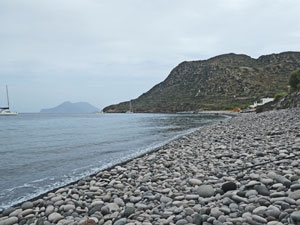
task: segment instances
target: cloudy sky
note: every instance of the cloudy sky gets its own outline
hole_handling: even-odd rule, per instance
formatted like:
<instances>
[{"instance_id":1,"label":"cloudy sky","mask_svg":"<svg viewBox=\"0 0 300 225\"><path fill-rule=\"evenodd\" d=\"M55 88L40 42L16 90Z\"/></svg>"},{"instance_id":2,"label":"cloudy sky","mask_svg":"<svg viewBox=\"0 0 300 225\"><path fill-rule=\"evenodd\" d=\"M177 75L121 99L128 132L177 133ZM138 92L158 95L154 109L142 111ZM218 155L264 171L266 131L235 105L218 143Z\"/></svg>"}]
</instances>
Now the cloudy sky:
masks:
<instances>
[{"instance_id":1,"label":"cloudy sky","mask_svg":"<svg viewBox=\"0 0 300 225\"><path fill-rule=\"evenodd\" d=\"M22 112L37 112L42 108L52 107L68 100L73 102L86 101L100 108L113 103L135 98L147 91L154 85L164 80L172 69L182 61L204 59L230 52L246 54L256 58L261 55L286 51L300 51L300 0L150 0L0 0L0 105L5 105L5 84L9 86L12 109Z\"/></svg>"}]
</instances>

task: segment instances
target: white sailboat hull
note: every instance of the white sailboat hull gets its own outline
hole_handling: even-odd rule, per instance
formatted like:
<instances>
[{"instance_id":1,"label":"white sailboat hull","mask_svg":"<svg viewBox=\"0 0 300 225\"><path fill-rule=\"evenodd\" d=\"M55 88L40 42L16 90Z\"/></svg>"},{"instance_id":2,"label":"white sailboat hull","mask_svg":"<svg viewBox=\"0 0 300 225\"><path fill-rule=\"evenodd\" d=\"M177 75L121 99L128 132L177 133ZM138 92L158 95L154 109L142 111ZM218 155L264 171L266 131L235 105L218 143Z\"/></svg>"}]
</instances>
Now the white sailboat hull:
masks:
<instances>
[{"instance_id":1,"label":"white sailboat hull","mask_svg":"<svg viewBox=\"0 0 300 225\"><path fill-rule=\"evenodd\" d=\"M15 116L19 114L16 112L4 111L0 111L0 116Z\"/></svg>"},{"instance_id":2,"label":"white sailboat hull","mask_svg":"<svg viewBox=\"0 0 300 225\"><path fill-rule=\"evenodd\" d=\"M8 91L8 87L6 84L7 103L7 107L1 107L0 110L0 116L15 116L19 114L16 112L12 112L8 109L10 109L9 98Z\"/></svg>"}]
</instances>

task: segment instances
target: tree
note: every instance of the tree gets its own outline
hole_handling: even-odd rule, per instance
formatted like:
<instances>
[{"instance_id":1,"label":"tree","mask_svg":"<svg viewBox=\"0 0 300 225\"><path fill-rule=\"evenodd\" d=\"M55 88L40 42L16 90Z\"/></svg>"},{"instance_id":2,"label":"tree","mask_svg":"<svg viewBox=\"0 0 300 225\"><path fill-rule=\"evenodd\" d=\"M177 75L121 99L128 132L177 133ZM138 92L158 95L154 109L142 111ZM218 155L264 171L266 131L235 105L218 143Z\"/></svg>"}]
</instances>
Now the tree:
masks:
<instances>
[{"instance_id":1,"label":"tree","mask_svg":"<svg viewBox=\"0 0 300 225\"><path fill-rule=\"evenodd\" d=\"M294 72L292 72L289 80L289 84L291 87L291 88L295 90L296 89L300 87L300 69L295 70Z\"/></svg>"}]
</instances>

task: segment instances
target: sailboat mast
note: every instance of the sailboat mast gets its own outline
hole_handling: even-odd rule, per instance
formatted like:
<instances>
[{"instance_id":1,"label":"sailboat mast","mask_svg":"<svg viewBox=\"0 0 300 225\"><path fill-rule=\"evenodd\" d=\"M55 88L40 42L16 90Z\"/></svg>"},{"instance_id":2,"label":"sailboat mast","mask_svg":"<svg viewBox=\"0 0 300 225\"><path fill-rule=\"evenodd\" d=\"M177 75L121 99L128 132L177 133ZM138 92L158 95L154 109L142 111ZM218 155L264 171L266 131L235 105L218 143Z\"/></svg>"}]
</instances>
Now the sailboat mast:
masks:
<instances>
[{"instance_id":1,"label":"sailboat mast","mask_svg":"<svg viewBox=\"0 0 300 225\"><path fill-rule=\"evenodd\" d=\"M132 110L132 101L130 99L130 112L134 112Z\"/></svg>"},{"instance_id":2,"label":"sailboat mast","mask_svg":"<svg viewBox=\"0 0 300 225\"><path fill-rule=\"evenodd\" d=\"M10 107L9 102L8 88L7 84L6 86L6 90L7 98L8 109Z\"/></svg>"}]
</instances>

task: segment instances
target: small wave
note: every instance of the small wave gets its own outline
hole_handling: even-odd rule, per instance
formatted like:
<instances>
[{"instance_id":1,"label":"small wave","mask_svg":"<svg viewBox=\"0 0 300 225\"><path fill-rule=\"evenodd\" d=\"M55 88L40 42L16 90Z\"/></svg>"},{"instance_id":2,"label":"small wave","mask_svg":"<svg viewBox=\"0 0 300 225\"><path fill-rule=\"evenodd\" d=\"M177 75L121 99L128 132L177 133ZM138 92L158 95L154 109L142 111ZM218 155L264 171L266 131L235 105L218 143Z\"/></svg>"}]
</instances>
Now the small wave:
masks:
<instances>
[{"instance_id":1,"label":"small wave","mask_svg":"<svg viewBox=\"0 0 300 225\"><path fill-rule=\"evenodd\" d=\"M50 178L46 177L44 178L38 179L31 182L32 183L36 183L47 180L48 179Z\"/></svg>"},{"instance_id":2,"label":"small wave","mask_svg":"<svg viewBox=\"0 0 300 225\"><path fill-rule=\"evenodd\" d=\"M13 192L14 190L24 188L31 187L33 186L29 184L31 183L25 183L25 184L18 186L10 188L3 190L5 193L5 191L9 192Z\"/></svg>"},{"instance_id":3,"label":"small wave","mask_svg":"<svg viewBox=\"0 0 300 225\"><path fill-rule=\"evenodd\" d=\"M26 194L23 196L8 202L0 205L0 210L20 203L29 200L45 193L52 190L66 185L79 180L85 177L89 176L98 172L114 166L118 164L123 163L130 160L152 151L169 143L170 142L190 133L194 132L197 128L191 129L167 140L147 147L138 149L133 153L127 155L115 160L105 163L101 166L91 168L81 173L76 174L77 171L83 170L88 168L89 166L80 168L73 170L73 176L67 174L62 177L64 179L61 181L57 181L44 187L40 187L35 189L32 193ZM12 192L18 189L26 188L30 187L34 188L36 186L31 183L38 183L46 180L53 181L55 180L55 177L48 177L46 178L38 179L28 183L10 189L6 189L5 193Z\"/></svg>"},{"instance_id":4,"label":"small wave","mask_svg":"<svg viewBox=\"0 0 300 225\"><path fill-rule=\"evenodd\" d=\"M127 154L129 153L120 154L121 156L120 158L109 161L100 161L98 166L94 166L90 165L74 169L70 173L58 178L52 177L47 177L35 180L29 183L20 186L5 190L4 197L5 193L12 192L16 191L17 189L21 190L23 188L32 188L31 192L24 195L8 201L0 203L0 209L5 208L36 197L47 192L52 190L66 185L73 182L80 180L80 179L91 175L116 165L117 164L123 163L138 157L144 154L149 153L181 137L189 134L193 132L202 128L202 126L199 128L192 128L185 131L179 131L172 134L177 134L176 135L167 139L167 140L134 150L134 152ZM115 151L109 150L109 151L102 152L102 154L119 153L123 151L119 150ZM219 120L214 120L210 121L206 121L205 123L202 123L206 125L217 121ZM229 115L228 118L232 118Z\"/></svg>"}]
</instances>

